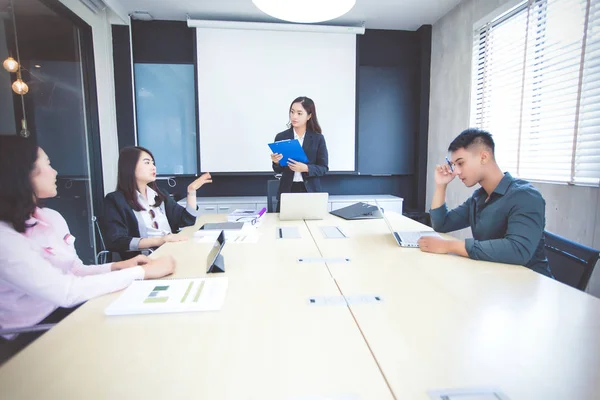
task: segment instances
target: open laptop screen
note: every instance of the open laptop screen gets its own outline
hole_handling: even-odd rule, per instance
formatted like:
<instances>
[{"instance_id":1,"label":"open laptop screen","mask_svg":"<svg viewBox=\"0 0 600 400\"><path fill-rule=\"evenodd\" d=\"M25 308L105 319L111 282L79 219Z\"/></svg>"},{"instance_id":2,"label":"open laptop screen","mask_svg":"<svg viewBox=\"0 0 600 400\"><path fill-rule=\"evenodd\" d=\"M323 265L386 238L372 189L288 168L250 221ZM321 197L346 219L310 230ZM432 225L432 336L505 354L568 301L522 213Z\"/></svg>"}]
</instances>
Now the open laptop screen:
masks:
<instances>
[{"instance_id":1,"label":"open laptop screen","mask_svg":"<svg viewBox=\"0 0 600 400\"><path fill-rule=\"evenodd\" d=\"M207 257L207 272L208 272L223 248L225 243L225 232L221 231Z\"/></svg>"}]
</instances>

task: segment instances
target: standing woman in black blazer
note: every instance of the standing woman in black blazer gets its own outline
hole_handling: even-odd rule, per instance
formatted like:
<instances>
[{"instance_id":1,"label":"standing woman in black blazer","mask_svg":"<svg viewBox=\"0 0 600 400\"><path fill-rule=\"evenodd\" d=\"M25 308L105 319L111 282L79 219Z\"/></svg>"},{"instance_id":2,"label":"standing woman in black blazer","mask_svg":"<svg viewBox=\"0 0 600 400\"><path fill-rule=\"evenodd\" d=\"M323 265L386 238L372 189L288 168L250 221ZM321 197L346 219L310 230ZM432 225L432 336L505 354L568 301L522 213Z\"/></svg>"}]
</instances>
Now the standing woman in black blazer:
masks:
<instances>
[{"instance_id":1,"label":"standing woman in black blazer","mask_svg":"<svg viewBox=\"0 0 600 400\"><path fill-rule=\"evenodd\" d=\"M279 133L275 136L275 141L279 141L298 138L309 161L306 164L289 159L287 167L282 167L279 163L283 156L276 153L271 155L272 167L275 172L282 174L278 192L278 201L282 193L321 192L321 186L320 177L325 175L328 170L328 153L326 143L320 126L318 122L315 103L309 97L298 97L292 103L289 110L289 129ZM278 202L278 210L280 201Z\"/></svg>"},{"instance_id":2,"label":"standing woman in black blazer","mask_svg":"<svg viewBox=\"0 0 600 400\"><path fill-rule=\"evenodd\" d=\"M167 242L186 240L186 238L172 233L182 227L194 225L197 215L196 192L202 185L212 182L210 174L205 173L188 185L186 207L181 206L159 189L156 183L156 169L152 152L142 147L137 146L123 148L120 153L118 163L118 177L117 190L106 195L104 205L104 228L106 248L111 251L119 252L123 260L128 259L147 249L152 249L158 247Z\"/></svg>"}]
</instances>

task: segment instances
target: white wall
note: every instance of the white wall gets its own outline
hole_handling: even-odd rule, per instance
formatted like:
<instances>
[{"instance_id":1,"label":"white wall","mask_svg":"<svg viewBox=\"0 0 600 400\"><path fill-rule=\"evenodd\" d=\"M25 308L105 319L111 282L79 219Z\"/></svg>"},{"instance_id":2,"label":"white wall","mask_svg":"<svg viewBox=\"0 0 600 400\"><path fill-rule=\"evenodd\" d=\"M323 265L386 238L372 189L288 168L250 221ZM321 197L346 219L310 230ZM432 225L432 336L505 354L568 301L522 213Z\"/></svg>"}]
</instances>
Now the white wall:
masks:
<instances>
[{"instance_id":1,"label":"white wall","mask_svg":"<svg viewBox=\"0 0 600 400\"><path fill-rule=\"evenodd\" d=\"M427 190L427 203L430 205L434 190L433 170L436 164L442 162L447 154L447 148L452 139L469 125L471 78L471 65L473 34L473 24L507 3L514 3L514 0L464 0L457 6L433 25L431 72L431 89L430 106ZM546 200L546 228L550 231L566 237L574 241L600 249L600 188L534 183ZM473 193L473 189L468 189L460 181L454 180L449 187L447 201L449 207L457 206ZM600 266L597 266L588 287L588 292L600 297ZM454 234L460 238L472 236L470 230L464 230Z\"/></svg>"},{"instance_id":2,"label":"white wall","mask_svg":"<svg viewBox=\"0 0 600 400\"><path fill-rule=\"evenodd\" d=\"M116 186L117 172L118 148L113 65L111 23L123 23L110 10L96 14L91 11L78 0L60 0L63 4L91 26L93 35L96 83L101 148L102 156L103 180L105 193L114 191Z\"/></svg>"}]
</instances>

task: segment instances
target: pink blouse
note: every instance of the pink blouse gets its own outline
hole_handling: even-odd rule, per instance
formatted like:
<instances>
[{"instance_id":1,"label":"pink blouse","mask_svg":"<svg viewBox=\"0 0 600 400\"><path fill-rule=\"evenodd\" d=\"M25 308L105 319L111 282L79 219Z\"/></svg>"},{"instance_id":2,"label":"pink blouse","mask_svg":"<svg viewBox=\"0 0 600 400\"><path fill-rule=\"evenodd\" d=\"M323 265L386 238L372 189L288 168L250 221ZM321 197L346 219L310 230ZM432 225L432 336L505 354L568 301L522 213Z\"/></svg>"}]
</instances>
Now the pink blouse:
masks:
<instances>
[{"instance_id":1,"label":"pink blouse","mask_svg":"<svg viewBox=\"0 0 600 400\"><path fill-rule=\"evenodd\" d=\"M25 327L37 324L59 307L71 307L98 296L123 289L128 286L135 280L144 278L144 269L139 266L111 272L111 264L85 266L78 257L73 244L75 239L70 233L66 221L58 212L47 208L38 208L31 219L27 222L28 229L22 234L17 232L10 223L0 220L0 328L14 328Z\"/></svg>"}]
</instances>

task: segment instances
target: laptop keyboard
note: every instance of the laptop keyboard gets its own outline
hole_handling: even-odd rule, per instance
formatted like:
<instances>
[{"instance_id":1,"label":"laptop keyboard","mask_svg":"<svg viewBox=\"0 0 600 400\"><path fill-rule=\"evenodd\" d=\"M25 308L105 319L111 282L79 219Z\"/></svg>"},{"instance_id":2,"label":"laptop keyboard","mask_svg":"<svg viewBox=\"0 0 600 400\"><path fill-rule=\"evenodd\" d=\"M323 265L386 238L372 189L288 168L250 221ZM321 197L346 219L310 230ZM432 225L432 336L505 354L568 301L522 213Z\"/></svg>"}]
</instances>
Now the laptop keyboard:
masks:
<instances>
[{"instance_id":1,"label":"laptop keyboard","mask_svg":"<svg viewBox=\"0 0 600 400\"><path fill-rule=\"evenodd\" d=\"M411 247L418 247L418 240L423 236L432 236L439 237L438 233L432 232L402 232L397 234L400 236L401 245Z\"/></svg>"}]
</instances>

